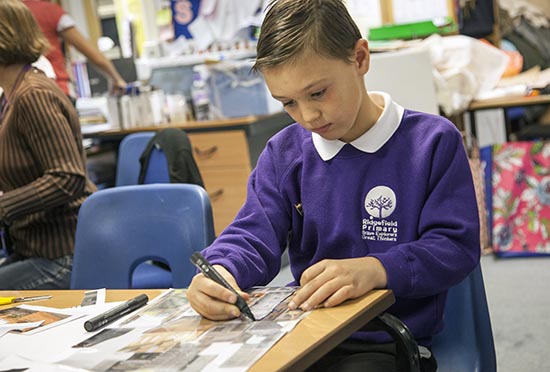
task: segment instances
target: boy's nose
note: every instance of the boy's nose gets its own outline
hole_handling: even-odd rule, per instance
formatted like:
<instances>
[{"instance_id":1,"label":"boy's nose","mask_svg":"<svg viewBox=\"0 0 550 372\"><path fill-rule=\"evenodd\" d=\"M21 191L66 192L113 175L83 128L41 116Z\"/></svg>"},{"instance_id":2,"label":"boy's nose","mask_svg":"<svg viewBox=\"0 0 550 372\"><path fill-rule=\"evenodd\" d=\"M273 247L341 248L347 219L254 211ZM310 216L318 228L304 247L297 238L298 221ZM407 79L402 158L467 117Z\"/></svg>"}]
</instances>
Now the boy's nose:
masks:
<instances>
[{"instance_id":1,"label":"boy's nose","mask_svg":"<svg viewBox=\"0 0 550 372\"><path fill-rule=\"evenodd\" d=\"M301 113L303 121L309 124L313 123L319 119L320 117L320 110L319 110L314 107L308 106L310 107L303 107L301 111Z\"/></svg>"}]
</instances>

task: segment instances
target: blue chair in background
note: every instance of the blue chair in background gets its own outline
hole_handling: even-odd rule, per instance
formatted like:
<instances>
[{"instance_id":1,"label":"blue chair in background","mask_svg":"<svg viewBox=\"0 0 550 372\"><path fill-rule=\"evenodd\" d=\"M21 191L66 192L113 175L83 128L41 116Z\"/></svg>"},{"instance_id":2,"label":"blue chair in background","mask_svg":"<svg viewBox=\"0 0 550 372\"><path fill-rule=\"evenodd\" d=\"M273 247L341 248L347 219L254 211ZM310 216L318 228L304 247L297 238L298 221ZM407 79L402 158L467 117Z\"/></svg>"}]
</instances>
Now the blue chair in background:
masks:
<instances>
[{"instance_id":1,"label":"blue chair in background","mask_svg":"<svg viewBox=\"0 0 550 372\"><path fill-rule=\"evenodd\" d=\"M137 185L141 168L140 158L150 140L154 137L155 132L141 132L130 134L124 137L119 146L117 163L115 186ZM150 156L144 183L170 183L169 172L165 155L161 149L154 148Z\"/></svg>"},{"instance_id":2,"label":"blue chair in background","mask_svg":"<svg viewBox=\"0 0 550 372\"><path fill-rule=\"evenodd\" d=\"M156 132L152 131L129 134L122 139L118 149L116 173L115 186L137 185L141 168L140 158L149 142L154 136ZM133 288L163 288L172 286L171 279L172 277L170 272L164 268L149 262L145 262L137 267L134 273ZM150 155L149 164L144 183L170 183L167 162L162 150L154 148Z\"/></svg>"},{"instance_id":3,"label":"blue chair in background","mask_svg":"<svg viewBox=\"0 0 550 372\"><path fill-rule=\"evenodd\" d=\"M481 268L480 265L463 281L449 290L444 314L445 324L444 330L434 337L432 346L438 363L438 371L443 372L465 371L472 372L496 372L496 357L492 330Z\"/></svg>"},{"instance_id":4,"label":"blue chair in background","mask_svg":"<svg viewBox=\"0 0 550 372\"><path fill-rule=\"evenodd\" d=\"M195 269L189 260L192 253L208 246L215 239L210 201L206 192L201 186L190 184L148 184L146 185L123 186L101 190L91 195L80 208L77 226L71 288L75 289L106 288L152 288L138 284L133 274L145 262L154 261L161 262L170 267L171 271L166 271L170 277L171 286L177 288L187 287L195 273Z\"/></svg>"},{"instance_id":5,"label":"blue chair in background","mask_svg":"<svg viewBox=\"0 0 550 372\"><path fill-rule=\"evenodd\" d=\"M172 164L174 175L174 180L171 179L168 157L163 150L163 146L167 146L170 152L170 145L165 140L170 139L172 146L172 157L175 148L179 153L188 151L187 158L184 152L181 158L176 156L178 160L192 158L191 146L187 137L183 131L173 128L167 128L156 132L152 131L133 133L124 137L120 144L118 152L116 180L115 186L121 186L143 184L176 182L183 183L203 184L200 174L193 160L187 160L183 163L179 162ZM134 270L133 288L164 288L173 286L170 272L161 262L144 262ZM194 163L189 165L190 161Z\"/></svg>"}]
</instances>

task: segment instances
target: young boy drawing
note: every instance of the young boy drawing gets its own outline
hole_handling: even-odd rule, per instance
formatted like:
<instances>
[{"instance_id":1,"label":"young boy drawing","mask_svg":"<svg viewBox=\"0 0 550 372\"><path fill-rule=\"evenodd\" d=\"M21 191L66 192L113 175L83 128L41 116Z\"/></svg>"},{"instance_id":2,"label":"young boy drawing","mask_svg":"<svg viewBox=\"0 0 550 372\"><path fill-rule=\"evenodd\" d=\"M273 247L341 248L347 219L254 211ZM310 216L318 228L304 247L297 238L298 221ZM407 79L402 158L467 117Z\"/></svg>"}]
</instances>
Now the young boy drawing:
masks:
<instances>
[{"instance_id":1,"label":"young boy drawing","mask_svg":"<svg viewBox=\"0 0 550 372\"><path fill-rule=\"evenodd\" d=\"M287 246L295 285L301 285L289 307L307 310L320 306L331 307L360 296L375 288L390 288L396 297L396 303L387 311L399 318L410 328L421 348L423 371L434 371L437 365L429 350L432 336L443 328L442 317L447 289L461 281L479 262L479 231L476 201L469 167L459 131L445 118L404 109L383 92L367 92L363 78L369 68L369 49L341 0L277 0L271 3L261 28L255 68L263 74L272 96L279 100L297 123L282 130L269 141L249 179L246 201L233 223L203 253L232 284L241 289L269 283L278 272L283 251ZM322 359L316 366L322 369L357 367L363 371L395 370L394 347L388 335L358 332L333 351L342 357ZM209 319L228 319L239 315L235 295L200 274L193 279L187 294L193 308Z\"/></svg>"}]
</instances>

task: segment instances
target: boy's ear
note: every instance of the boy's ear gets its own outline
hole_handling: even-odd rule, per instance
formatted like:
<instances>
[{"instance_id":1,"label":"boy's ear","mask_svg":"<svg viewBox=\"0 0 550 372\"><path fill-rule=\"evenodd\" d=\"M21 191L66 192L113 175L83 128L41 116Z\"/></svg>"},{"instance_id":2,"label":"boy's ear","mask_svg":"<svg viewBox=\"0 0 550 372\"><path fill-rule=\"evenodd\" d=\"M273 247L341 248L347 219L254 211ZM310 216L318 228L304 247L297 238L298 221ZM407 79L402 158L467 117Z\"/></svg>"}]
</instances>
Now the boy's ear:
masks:
<instances>
[{"instance_id":1,"label":"boy's ear","mask_svg":"<svg viewBox=\"0 0 550 372\"><path fill-rule=\"evenodd\" d=\"M354 61L358 69L361 74L366 74L369 69L370 63L370 54L368 46L368 41L364 39L360 39L355 43L354 54Z\"/></svg>"}]
</instances>

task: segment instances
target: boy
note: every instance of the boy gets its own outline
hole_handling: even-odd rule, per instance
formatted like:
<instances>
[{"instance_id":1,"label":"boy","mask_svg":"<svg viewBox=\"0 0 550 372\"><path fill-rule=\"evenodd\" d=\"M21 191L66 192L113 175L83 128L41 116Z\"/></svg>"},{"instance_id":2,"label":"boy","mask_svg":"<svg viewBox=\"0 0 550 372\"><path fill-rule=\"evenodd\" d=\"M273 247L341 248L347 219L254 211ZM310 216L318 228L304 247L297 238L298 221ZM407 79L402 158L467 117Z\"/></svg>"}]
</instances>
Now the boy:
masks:
<instances>
[{"instance_id":1,"label":"boy","mask_svg":"<svg viewBox=\"0 0 550 372\"><path fill-rule=\"evenodd\" d=\"M375 288L390 288L396 297L396 302L388 311L407 324L421 347L423 371L435 371L436 363L430 352L431 337L443 328L442 317L447 289L461 281L479 262L479 231L476 201L469 167L460 134L453 124L441 117L403 109L385 93L368 93L363 79L369 67L368 43L361 36L341 0L277 0L271 3L261 29L254 68L262 72L272 96L279 100L297 123L282 130L269 141L250 177L246 201L233 223L203 253L237 289L269 283L279 270L281 255L287 246L295 285L301 285L289 307L309 310L319 306L331 307L365 294ZM395 349L390 336L359 331L314 366L323 369L359 368L364 371L395 370ZM193 279L187 293L192 306L202 315L211 319L228 319L240 315L232 293L200 274Z\"/></svg>"}]
</instances>

